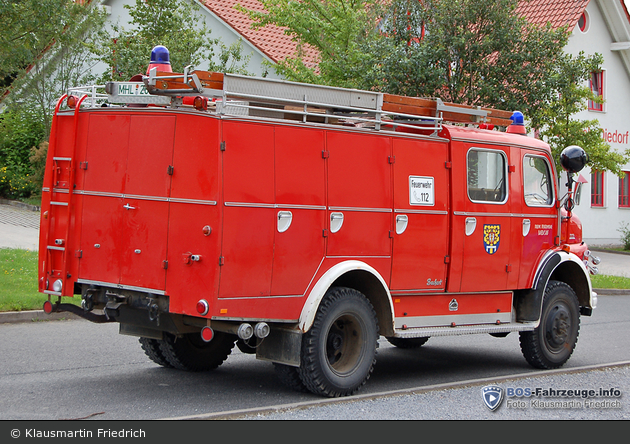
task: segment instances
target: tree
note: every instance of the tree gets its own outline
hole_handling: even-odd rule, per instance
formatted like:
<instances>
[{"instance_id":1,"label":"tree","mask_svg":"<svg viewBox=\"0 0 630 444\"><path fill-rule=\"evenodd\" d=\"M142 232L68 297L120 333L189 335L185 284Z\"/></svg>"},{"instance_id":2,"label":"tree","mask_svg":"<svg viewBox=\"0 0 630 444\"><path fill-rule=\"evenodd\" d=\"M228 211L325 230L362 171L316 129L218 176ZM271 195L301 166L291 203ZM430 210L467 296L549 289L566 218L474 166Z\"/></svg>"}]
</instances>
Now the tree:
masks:
<instances>
[{"instance_id":1,"label":"tree","mask_svg":"<svg viewBox=\"0 0 630 444\"><path fill-rule=\"evenodd\" d=\"M377 73L383 79L381 87L387 91L416 96L437 96L448 102L494 107L509 110L518 109L527 115L552 98L548 89L549 78L557 61L562 55L568 36L565 29L552 30L550 26L541 28L530 24L516 13L517 2L510 0L424 0L420 2L413 0L394 0L383 29L387 37L378 43L386 47L379 52L385 57Z\"/></svg>"},{"instance_id":2,"label":"tree","mask_svg":"<svg viewBox=\"0 0 630 444\"><path fill-rule=\"evenodd\" d=\"M2 192L7 196L18 197L28 197L31 191L40 189L43 164L40 160L31 163L31 154L37 151L48 138L54 106L58 99L70 87L93 79L91 72L94 62L86 43L91 37L93 29L98 29L105 19L99 8L89 3L82 5L74 1L58 0L45 0L38 2L27 0L13 2L1 0L2 13L0 20L8 31L1 34L0 55L0 71L4 77L3 90L8 93L3 97L0 119L0 161L5 177L5 188ZM42 150L37 159L41 159Z\"/></svg>"},{"instance_id":3,"label":"tree","mask_svg":"<svg viewBox=\"0 0 630 444\"><path fill-rule=\"evenodd\" d=\"M117 23L101 32L97 43L92 50L110 69L102 75L102 80L127 81L136 74L145 74L149 61L152 48L158 45L163 45L169 49L171 65L174 72L182 72L187 65L196 66L203 62L207 61L211 70L224 71L228 69L241 73L246 73L245 67L250 57L243 54L240 42L227 46L218 39L210 39L210 31L207 27L205 21L200 21L199 9L197 5L187 1L171 0L136 0L134 5L124 5L131 17L130 29L126 29ZM215 48L218 44L219 54L215 56Z\"/></svg>"},{"instance_id":4,"label":"tree","mask_svg":"<svg viewBox=\"0 0 630 444\"><path fill-rule=\"evenodd\" d=\"M85 22L86 18L96 13L97 8L85 6L72 0L0 0L0 59L0 93L4 93L14 80L19 78L35 63L42 60L49 52L69 43L69 34L75 35L74 30L78 27L82 27Z\"/></svg>"},{"instance_id":5,"label":"tree","mask_svg":"<svg viewBox=\"0 0 630 444\"><path fill-rule=\"evenodd\" d=\"M378 38L377 25L382 13L382 2L378 0L305 0L297 2L293 0L261 0L266 12L253 11L240 7L239 9L249 15L254 21L254 28L259 29L270 24L286 27L286 31L298 44L298 49L296 54L279 62L274 68L276 72L290 80L331 85L343 87L355 87L363 84L361 69L372 56L364 51L365 46L372 38ZM304 50L306 44L314 48L319 52L318 67L308 66L304 60Z\"/></svg>"},{"instance_id":6,"label":"tree","mask_svg":"<svg viewBox=\"0 0 630 444\"><path fill-rule=\"evenodd\" d=\"M604 58L599 54L587 56L582 51L576 56L566 54L560 59L549 86L556 98L538 111L532 115L531 126L539 129L540 137L550 144L559 171L561 171L559 160L560 154L565 147L572 145L577 145L585 149L590 159L589 164L591 168L601 171L608 170L618 175L622 174L621 167L630 160L630 149L623 152L617 152L611 149L610 145L603 139L601 128L597 119L584 120L576 119L576 114L586 109L588 99L601 104L601 98L595 97L587 83L591 73L600 71Z\"/></svg>"}]
</instances>

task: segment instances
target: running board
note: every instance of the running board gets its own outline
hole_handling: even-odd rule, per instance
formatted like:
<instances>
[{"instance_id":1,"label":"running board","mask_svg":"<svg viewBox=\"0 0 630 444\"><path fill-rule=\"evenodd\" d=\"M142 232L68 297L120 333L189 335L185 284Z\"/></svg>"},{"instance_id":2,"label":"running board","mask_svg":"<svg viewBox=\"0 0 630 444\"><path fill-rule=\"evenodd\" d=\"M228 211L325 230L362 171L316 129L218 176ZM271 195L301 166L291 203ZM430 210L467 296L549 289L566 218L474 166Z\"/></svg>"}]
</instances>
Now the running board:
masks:
<instances>
[{"instance_id":1,"label":"running board","mask_svg":"<svg viewBox=\"0 0 630 444\"><path fill-rule=\"evenodd\" d=\"M516 331L532 331L538 326L538 322L522 322L517 323L509 323L497 325L492 324L478 325L470 325L435 327L407 328L408 329L396 329L394 336L400 338L410 338L459 335L481 333L498 334L505 333L505 334Z\"/></svg>"}]
</instances>

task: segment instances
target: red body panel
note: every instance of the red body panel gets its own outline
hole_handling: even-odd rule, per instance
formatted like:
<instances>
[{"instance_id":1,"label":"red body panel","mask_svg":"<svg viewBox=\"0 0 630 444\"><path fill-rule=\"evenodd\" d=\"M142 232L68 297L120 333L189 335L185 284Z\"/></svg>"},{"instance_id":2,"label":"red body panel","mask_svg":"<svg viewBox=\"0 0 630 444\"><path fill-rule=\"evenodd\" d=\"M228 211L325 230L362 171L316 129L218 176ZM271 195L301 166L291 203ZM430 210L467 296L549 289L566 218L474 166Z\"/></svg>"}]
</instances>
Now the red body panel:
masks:
<instances>
[{"instance_id":1,"label":"red body panel","mask_svg":"<svg viewBox=\"0 0 630 444\"><path fill-rule=\"evenodd\" d=\"M530 288L542 254L556 245L558 218L554 200L545 206L529 205L524 201L523 160L526 155L543 158L552 166L549 149L541 142L523 136L457 127L444 127L439 136L371 132L350 128L223 117L209 114L158 109L107 109L55 115L55 158L73 158L74 177L70 162L49 160L44 188L40 265L41 291L67 271L63 295L72 295L74 283L107 285L169 296L169 312L197 316L196 302L204 298L210 305L206 318L297 321L310 291L330 268L352 259L375 269L389 287L396 318L433 316L439 323L454 315L487 315L483 322L494 322L494 312L509 313L514 289ZM484 189L471 187L470 150L497 154L503 161L505 199L491 202L477 197ZM50 248L56 238L63 239L66 250Z\"/></svg>"}]
</instances>

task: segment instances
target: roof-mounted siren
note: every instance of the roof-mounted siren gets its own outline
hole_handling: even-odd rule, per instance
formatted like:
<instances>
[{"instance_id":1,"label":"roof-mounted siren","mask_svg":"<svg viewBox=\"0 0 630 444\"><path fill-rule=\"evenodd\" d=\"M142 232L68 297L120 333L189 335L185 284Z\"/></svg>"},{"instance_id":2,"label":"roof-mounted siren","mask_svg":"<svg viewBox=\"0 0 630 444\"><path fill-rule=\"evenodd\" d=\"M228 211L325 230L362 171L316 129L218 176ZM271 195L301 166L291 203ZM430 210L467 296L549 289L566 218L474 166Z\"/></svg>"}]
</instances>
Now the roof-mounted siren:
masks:
<instances>
[{"instance_id":1,"label":"roof-mounted siren","mask_svg":"<svg viewBox=\"0 0 630 444\"><path fill-rule=\"evenodd\" d=\"M514 111L510 119L513 122L507 127L506 132L516 134L526 135L526 130L524 122L524 116L522 112L518 111Z\"/></svg>"},{"instance_id":2,"label":"roof-mounted siren","mask_svg":"<svg viewBox=\"0 0 630 444\"><path fill-rule=\"evenodd\" d=\"M574 180L573 176L584 168L589 161L589 156L582 148L576 145L572 145L565 148L560 155L560 161L563 168L567 173L568 179L567 183L568 191L567 199L564 206L568 213L569 217L574 206L573 194L578 191L573 189ZM577 182L579 187L581 183Z\"/></svg>"},{"instance_id":3,"label":"roof-mounted siren","mask_svg":"<svg viewBox=\"0 0 630 444\"><path fill-rule=\"evenodd\" d=\"M148 76L151 69L155 67L157 68L157 71L168 72L172 72L170 60L170 55L168 50L165 46L161 45L157 45L152 49L151 54L151 58L150 63L147 69L146 75Z\"/></svg>"}]
</instances>

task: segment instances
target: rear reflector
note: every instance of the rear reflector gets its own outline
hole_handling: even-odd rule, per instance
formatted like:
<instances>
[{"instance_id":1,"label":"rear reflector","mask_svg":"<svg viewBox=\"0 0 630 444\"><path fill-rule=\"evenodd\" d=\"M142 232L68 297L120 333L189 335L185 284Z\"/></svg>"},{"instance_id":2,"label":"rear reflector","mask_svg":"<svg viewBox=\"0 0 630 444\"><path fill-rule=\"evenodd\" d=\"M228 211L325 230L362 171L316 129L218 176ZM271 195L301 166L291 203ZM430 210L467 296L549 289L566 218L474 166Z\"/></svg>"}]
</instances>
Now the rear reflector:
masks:
<instances>
[{"instance_id":1,"label":"rear reflector","mask_svg":"<svg viewBox=\"0 0 630 444\"><path fill-rule=\"evenodd\" d=\"M212 328L206 326L202 328L201 333L202 340L205 342L209 342L213 339L214 335Z\"/></svg>"}]
</instances>

